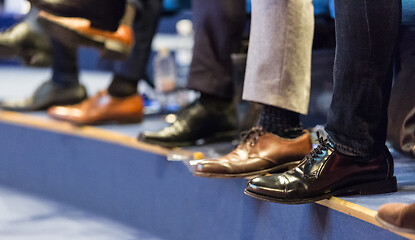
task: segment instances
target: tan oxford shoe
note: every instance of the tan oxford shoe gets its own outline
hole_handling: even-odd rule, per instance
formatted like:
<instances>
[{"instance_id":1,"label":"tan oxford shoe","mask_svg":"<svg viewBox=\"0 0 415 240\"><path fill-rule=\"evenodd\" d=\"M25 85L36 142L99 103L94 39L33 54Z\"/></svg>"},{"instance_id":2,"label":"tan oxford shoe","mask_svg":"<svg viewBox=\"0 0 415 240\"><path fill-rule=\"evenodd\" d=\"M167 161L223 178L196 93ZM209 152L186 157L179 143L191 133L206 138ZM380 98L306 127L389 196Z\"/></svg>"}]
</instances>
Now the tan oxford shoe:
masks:
<instances>
[{"instance_id":1,"label":"tan oxford shoe","mask_svg":"<svg viewBox=\"0 0 415 240\"><path fill-rule=\"evenodd\" d=\"M137 94L123 98L118 98L110 96L106 91L101 91L94 96L86 100L79 104L70 106L59 106L53 107L48 110L48 115L53 118L66 121L77 124L99 124L109 122L127 123L140 122L143 117L143 99Z\"/></svg>"},{"instance_id":2,"label":"tan oxford shoe","mask_svg":"<svg viewBox=\"0 0 415 240\"><path fill-rule=\"evenodd\" d=\"M299 164L300 160L312 150L312 146L309 132L305 130L303 135L293 139L282 138L276 135L266 132L260 127L255 127L250 130L237 148L227 155L217 159L203 161L197 165L194 174L195 176L219 178L227 178L248 177L260 175L281 170L289 169Z\"/></svg>"}]
</instances>

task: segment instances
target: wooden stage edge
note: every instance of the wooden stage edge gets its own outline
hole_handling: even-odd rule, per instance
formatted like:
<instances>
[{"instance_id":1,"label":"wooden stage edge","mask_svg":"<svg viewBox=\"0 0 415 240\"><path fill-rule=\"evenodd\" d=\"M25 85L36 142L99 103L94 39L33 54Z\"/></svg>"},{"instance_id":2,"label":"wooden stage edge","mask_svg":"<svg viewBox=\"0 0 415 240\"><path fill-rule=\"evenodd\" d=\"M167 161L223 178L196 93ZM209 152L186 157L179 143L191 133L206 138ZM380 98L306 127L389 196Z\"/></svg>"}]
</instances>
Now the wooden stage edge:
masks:
<instances>
[{"instance_id":1,"label":"wooden stage edge","mask_svg":"<svg viewBox=\"0 0 415 240\"><path fill-rule=\"evenodd\" d=\"M162 147L139 142L134 138L117 133L89 126L78 126L65 122L42 118L20 113L4 111L0 111L0 122L34 128L77 136L120 145L143 151L147 151L156 154L166 156L169 150ZM336 197L332 197L331 199L319 201L318 204L354 217L377 226L383 228L375 219L376 211L366 208L348 201L346 201ZM410 234L392 231L397 234L406 238L415 240L415 234Z\"/></svg>"}]
</instances>

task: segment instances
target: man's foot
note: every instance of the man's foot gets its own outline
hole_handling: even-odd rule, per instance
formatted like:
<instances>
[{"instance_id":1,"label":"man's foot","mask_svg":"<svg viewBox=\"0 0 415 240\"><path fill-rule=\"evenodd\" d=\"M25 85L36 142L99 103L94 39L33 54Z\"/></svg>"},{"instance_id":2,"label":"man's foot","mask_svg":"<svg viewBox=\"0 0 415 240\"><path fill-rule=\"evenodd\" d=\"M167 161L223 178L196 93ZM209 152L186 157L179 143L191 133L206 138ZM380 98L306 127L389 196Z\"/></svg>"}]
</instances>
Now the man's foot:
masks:
<instances>
[{"instance_id":1,"label":"man's foot","mask_svg":"<svg viewBox=\"0 0 415 240\"><path fill-rule=\"evenodd\" d=\"M257 177L249 181L244 193L252 197L273 202L287 204L300 204L309 203L329 198L335 196L359 194L363 195L370 194L376 194L393 192L397 191L397 186L396 177L394 176L393 161L392 157L386 147L377 155L369 158L355 157L345 155L336 150L331 142L319 138L320 145L304 158L302 162L295 168L280 174L275 174L268 176Z\"/></svg>"},{"instance_id":2,"label":"man's foot","mask_svg":"<svg viewBox=\"0 0 415 240\"><path fill-rule=\"evenodd\" d=\"M48 110L48 115L55 119L67 121L75 124L86 125L101 124L110 122L125 123L134 123L142 121L143 115L143 99L137 94L128 97L120 98L113 97L108 94L107 91L100 91L94 96L86 100L79 104L71 106L57 106L53 107Z\"/></svg>"},{"instance_id":3,"label":"man's foot","mask_svg":"<svg viewBox=\"0 0 415 240\"><path fill-rule=\"evenodd\" d=\"M72 18L60 17L43 12L39 13L39 22L44 28L50 36L61 42L67 46L72 48L80 46L88 46L100 49L102 57L114 59L122 59L128 56L132 49L134 42L134 35L131 27L123 24L121 24L115 32L107 31L91 27L91 23L89 20L80 18Z\"/></svg>"},{"instance_id":4,"label":"man's foot","mask_svg":"<svg viewBox=\"0 0 415 240\"><path fill-rule=\"evenodd\" d=\"M38 23L34 22L23 21L10 28L6 31L0 34L0 58L11 58L18 57L22 59L26 65L38 67L45 67L50 66L52 61L51 54L51 48L49 39L43 34L39 32L33 25Z\"/></svg>"},{"instance_id":5,"label":"man's foot","mask_svg":"<svg viewBox=\"0 0 415 240\"><path fill-rule=\"evenodd\" d=\"M237 148L226 156L216 159L203 161L196 166L194 174L196 176L220 178L248 177L262 175L267 173L291 169L299 164L300 160L312 150L312 146L309 132L305 131L301 136L291 139L282 138L276 135L266 132L260 127L255 127L248 131Z\"/></svg>"},{"instance_id":6,"label":"man's foot","mask_svg":"<svg viewBox=\"0 0 415 240\"><path fill-rule=\"evenodd\" d=\"M415 234L415 203L411 204L399 203L389 203L383 205L380 207L376 216L377 221L381 223L385 227L392 230L397 231Z\"/></svg>"},{"instance_id":7,"label":"man's foot","mask_svg":"<svg viewBox=\"0 0 415 240\"><path fill-rule=\"evenodd\" d=\"M226 141L234 139L236 133L237 123L234 103L230 103L225 106L223 104L219 110L217 106L204 102L199 100L189 106L179 115L177 120L170 126L155 132L143 132L138 136L138 140L149 143L159 145L165 147L182 147L196 145L199 141L204 142L211 142Z\"/></svg>"},{"instance_id":8,"label":"man's foot","mask_svg":"<svg viewBox=\"0 0 415 240\"><path fill-rule=\"evenodd\" d=\"M29 0L32 4L40 9L52 14L59 16L66 17L77 17L87 19L91 21L91 27L109 31L117 31L119 23L124 14L125 8L125 1L119 0L87 0L82 1L66 0Z\"/></svg>"},{"instance_id":9,"label":"man's foot","mask_svg":"<svg viewBox=\"0 0 415 240\"><path fill-rule=\"evenodd\" d=\"M72 86L62 86L51 81L47 81L37 88L37 89L32 96L28 98L21 101L6 101L1 104L2 109L12 111L36 111L45 110L52 106L59 105L66 105L75 104L80 102L86 99L87 95L86 90L84 86L79 84Z\"/></svg>"}]
</instances>

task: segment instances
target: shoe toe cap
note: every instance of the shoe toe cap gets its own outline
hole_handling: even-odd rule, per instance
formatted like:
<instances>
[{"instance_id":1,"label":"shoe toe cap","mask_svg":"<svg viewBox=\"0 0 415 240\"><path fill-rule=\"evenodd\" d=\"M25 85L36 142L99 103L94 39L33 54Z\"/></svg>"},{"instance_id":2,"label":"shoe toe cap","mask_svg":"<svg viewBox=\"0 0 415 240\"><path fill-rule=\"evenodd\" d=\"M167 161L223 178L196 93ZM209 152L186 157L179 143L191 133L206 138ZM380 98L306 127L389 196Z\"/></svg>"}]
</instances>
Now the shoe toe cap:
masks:
<instances>
[{"instance_id":1,"label":"shoe toe cap","mask_svg":"<svg viewBox=\"0 0 415 240\"><path fill-rule=\"evenodd\" d=\"M282 180L278 179L281 177L271 175L269 176L265 176L257 177L252 179L247 183L247 187L246 190L260 195L276 198L282 198L280 199L286 198L287 194L286 187L282 184L278 183Z\"/></svg>"},{"instance_id":2,"label":"shoe toe cap","mask_svg":"<svg viewBox=\"0 0 415 240\"><path fill-rule=\"evenodd\" d=\"M232 173L231 168L227 162L225 162L217 160L207 160L197 164L195 171L197 172L204 173L212 173L227 174Z\"/></svg>"}]
</instances>

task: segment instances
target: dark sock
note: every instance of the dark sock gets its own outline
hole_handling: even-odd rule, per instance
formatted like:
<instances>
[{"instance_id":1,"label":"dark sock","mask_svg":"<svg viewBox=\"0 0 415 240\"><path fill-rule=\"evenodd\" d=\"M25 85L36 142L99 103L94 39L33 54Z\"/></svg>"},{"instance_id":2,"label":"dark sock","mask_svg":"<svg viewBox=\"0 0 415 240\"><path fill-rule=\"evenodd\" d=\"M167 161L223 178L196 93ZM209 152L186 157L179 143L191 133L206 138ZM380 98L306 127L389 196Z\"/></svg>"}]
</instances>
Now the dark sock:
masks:
<instances>
[{"instance_id":1,"label":"dark sock","mask_svg":"<svg viewBox=\"0 0 415 240\"><path fill-rule=\"evenodd\" d=\"M227 99L223 98L208 94L201 93L200 102L208 107L211 107L218 110L222 110L227 108L231 106L233 103L232 99Z\"/></svg>"},{"instance_id":2,"label":"dark sock","mask_svg":"<svg viewBox=\"0 0 415 240\"><path fill-rule=\"evenodd\" d=\"M113 79L108 89L108 92L111 96L116 97L120 97L118 98L133 96L131 95L137 94L137 88L139 80L140 79L134 79L128 78L118 75L114 75Z\"/></svg>"},{"instance_id":3,"label":"dark sock","mask_svg":"<svg viewBox=\"0 0 415 240\"><path fill-rule=\"evenodd\" d=\"M264 105L262 112L261 112L259 124L263 127L265 131L272 133L284 138L295 138L303 134L299 116L299 113L294 112L277 107L272 106L268 105Z\"/></svg>"}]
</instances>

